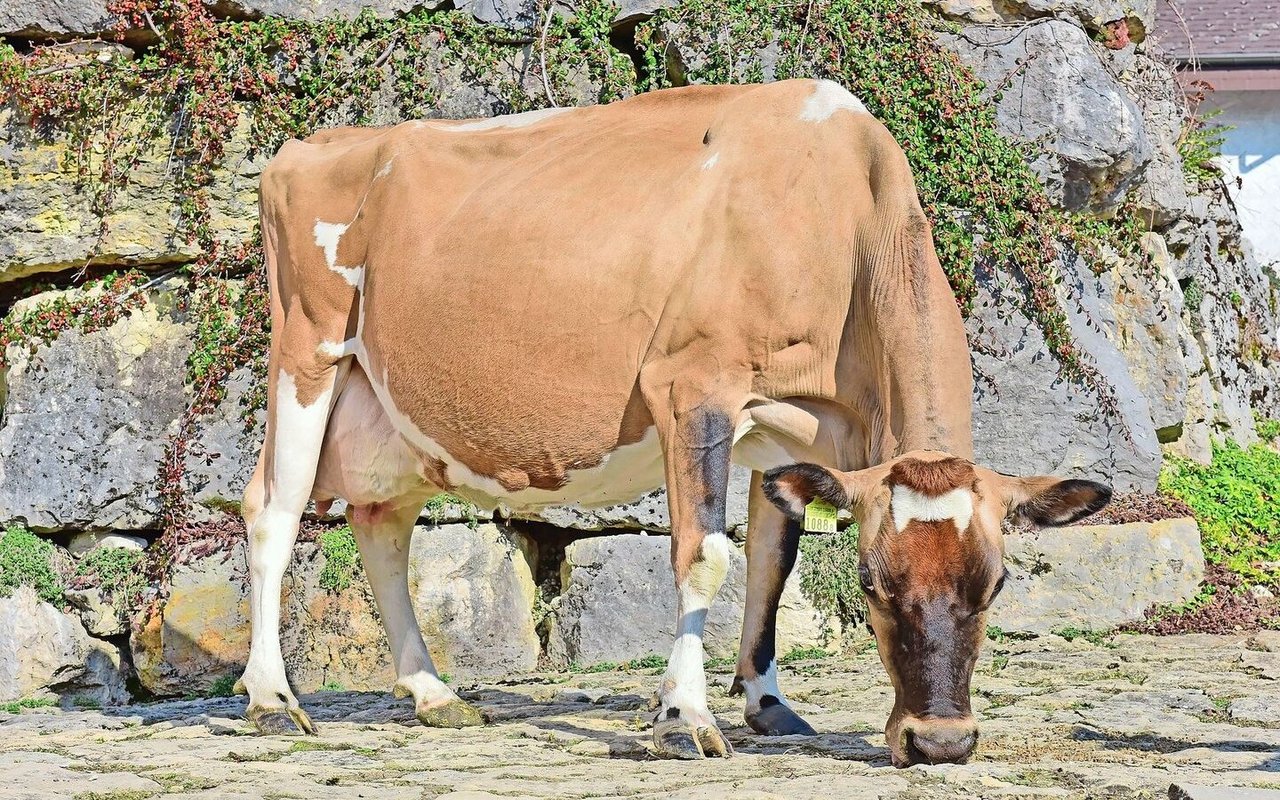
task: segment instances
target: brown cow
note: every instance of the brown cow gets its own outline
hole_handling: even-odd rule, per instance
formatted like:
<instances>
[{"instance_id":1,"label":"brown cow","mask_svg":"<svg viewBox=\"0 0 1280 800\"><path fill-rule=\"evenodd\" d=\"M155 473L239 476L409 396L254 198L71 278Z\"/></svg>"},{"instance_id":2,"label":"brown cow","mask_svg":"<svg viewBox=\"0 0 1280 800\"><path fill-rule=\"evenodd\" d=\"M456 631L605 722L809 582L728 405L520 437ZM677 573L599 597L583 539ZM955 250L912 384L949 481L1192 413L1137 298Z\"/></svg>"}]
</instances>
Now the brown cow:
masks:
<instances>
[{"instance_id":1,"label":"brown cow","mask_svg":"<svg viewBox=\"0 0 1280 800\"><path fill-rule=\"evenodd\" d=\"M986 607L1000 586L1000 519L1017 508L1036 522L1063 522L1105 503L1106 487L1075 481L1006 478L971 465L971 370L965 334L901 149L856 98L835 83L803 80L760 86L692 87L652 93L607 106L535 112L481 121L408 123L382 130L333 130L285 145L262 175L261 214L271 287L272 331L267 438L243 507L250 530L252 649L240 687L250 695L249 716L264 730L314 727L287 684L278 637L281 580L306 502L343 497L396 660L396 694L411 695L424 725L479 725L481 716L439 680L414 618L407 587L408 537L425 500L445 490L485 507L522 511L559 503L618 504L665 483L669 494L679 634L659 692L653 739L660 753L688 757L732 752L707 706L702 641L705 615L729 567L725 506L730 461L752 468L746 614L735 686L746 694L746 720L763 734L812 733L777 688L773 628L783 581L794 564L800 527L792 518L815 496L854 510L863 530L864 578L882 654L898 695L888 736L895 763L962 760L976 740L967 690Z\"/></svg>"}]
</instances>

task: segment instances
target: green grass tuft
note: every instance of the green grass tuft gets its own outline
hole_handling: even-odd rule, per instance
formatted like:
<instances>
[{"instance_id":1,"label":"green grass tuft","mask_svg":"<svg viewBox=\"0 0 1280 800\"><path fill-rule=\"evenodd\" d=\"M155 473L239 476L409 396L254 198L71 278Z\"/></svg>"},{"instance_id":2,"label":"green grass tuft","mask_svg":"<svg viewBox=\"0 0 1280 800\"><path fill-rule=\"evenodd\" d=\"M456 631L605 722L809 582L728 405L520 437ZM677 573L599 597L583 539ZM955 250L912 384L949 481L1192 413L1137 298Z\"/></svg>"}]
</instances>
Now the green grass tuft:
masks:
<instances>
[{"instance_id":1,"label":"green grass tuft","mask_svg":"<svg viewBox=\"0 0 1280 800\"><path fill-rule=\"evenodd\" d=\"M33 697L31 698L25 698L0 704L0 711L11 714L18 714L24 709L28 709L52 707L56 705L57 701L53 698L41 697Z\"/></svg>"},{"instance_id":2,"label":"green grass tuft","mask_svg":"<svg viewBox=\"0 0 1280 800\"><path fill-rule=\"evenodd\" d=\"M76 565L76 576L86 578L91 584L100 588L112 601L118 612L123 613L145 589L147 584L143 567L146 557L142 552L119 547L97 547L85 554Z\"/></svg>"},{"instance_id":3,"label":"green grass tuft","mask_svg":"<svg viewBox=\"0 0 1280 800\"><path fill-rule=\"evenodd\" d=\"M21 526L9 526L0 540L0 596L8 596L16 586L24 585L31 586L42 601L57 604L62 602L63 581L51 566L54 547L51 543L33 534Z\"/></svg>"},{"instance_id":4,"label":"green grass tuft","mask_svg":"<svg viewBox=\"0 0 1280 800\"><path fill-rule=\"evenodd\" d=\"M332 592L340 592L349 588L360 563L358 548L349 525L325 531L319 537L320 546L325 562L318 580L320 587Z\"/></svg>"},{"instance_id":5,"label":"green grass tuft","mask_svg":"<svg viewBox=\"0 0 1280 800\"><path fill-rule=\"evenodd\" d=\"M799 547L802 558L799 565L799 579L802 592L818 610L850 627L858 625L867 618L866 602L861 591L858 570L860 561L857 525L852 525L833 535L807 535L802 537Z\"/></svg>"},{"instance_id":6,"label":"green grass tuft","mask_svg":"<svg viewBox=\"0 0 1280 800\"><path fill-rule=\"evenodd\" d=\"M235 676L225 675L217 678L211 683L205 694L207 698L224 697L230 697L235 694L234 689L237 679Z\"/></svg>"},{"instance_id":7,"label":"green grass tuft","mask_svg":"<svg viewBox=\"0 0 1280 800\"><path fill-rule=\"evenodd\" d=\"M795 647L789 652L778 659L777 664L782 665L794 663L800 661L817 660L831 657L833 654L822 648L816 647Z\"/></svg>"}]
</instances>

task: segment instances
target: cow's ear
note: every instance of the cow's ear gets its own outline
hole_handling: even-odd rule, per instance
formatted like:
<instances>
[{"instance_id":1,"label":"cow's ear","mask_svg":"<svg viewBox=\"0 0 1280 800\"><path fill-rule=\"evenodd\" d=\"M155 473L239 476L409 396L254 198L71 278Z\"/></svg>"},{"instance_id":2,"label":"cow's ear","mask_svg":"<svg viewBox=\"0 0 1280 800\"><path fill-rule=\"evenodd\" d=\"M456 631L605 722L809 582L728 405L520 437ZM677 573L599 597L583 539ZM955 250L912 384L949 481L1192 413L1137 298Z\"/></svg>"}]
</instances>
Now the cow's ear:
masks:
<instances>
[{"instance_id":1,"label":"cow's ear","mask_svg":"<svg viewBox=\"0 0 1280 800\"><path fill-rule=\"evenodd\" d=\"M1108 486L1094 481L1077 479L1062 479L1050 476L1004 479L1004 494L1009 514L1016 523L1040 527L1054 527L1068 525L1099 511L1112 499L1112 489Z\"/></svg>"},{"instance_id":2,"label":"cow's ear","mask_svg":"<svg viewBox=\"0 0 1280 800\"><path fill-rule=\"evenodd\" d=\"M816 498L821 499L839 509L848 508L852 502L839 473L811 463L798 463L769 470L763 477L763 490L767 498L788 516L798 520L804 518L805 507Z\"/></svg>"},{"instance_id":3,"label":"cow's ear","mask_svg":"<svg viewBox=\"0 0 1280 800\"><path fill-rule=\"evenodd\" d=\"M799 520L804 518L805 507L817 497L838 509L853 509L874 496L878 487L882 485L887 469L883 466L846 472L832 470L811 463L799 463L772 469L763 475L763 489L769 500L791 518Z\"/></svg>"}]
</instances>

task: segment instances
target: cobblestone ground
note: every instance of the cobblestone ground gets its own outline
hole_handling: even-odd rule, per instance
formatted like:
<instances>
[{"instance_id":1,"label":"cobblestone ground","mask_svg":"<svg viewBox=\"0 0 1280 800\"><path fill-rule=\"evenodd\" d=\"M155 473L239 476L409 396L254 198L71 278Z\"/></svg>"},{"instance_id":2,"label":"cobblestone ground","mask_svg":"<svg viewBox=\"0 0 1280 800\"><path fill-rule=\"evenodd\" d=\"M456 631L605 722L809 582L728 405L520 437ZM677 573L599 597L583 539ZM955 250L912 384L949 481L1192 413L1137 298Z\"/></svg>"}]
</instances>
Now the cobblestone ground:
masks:
<instances>
[{"instance_id":1,"label":"cobblestone ground","mask_svg":"<svg viewBox=\"0 0 1280 800\"><path fill-rule=\"evenodd\" d=\"M180 701L109 709L68 711L39 709L0 718L0 798L55 798L133 800L163 795L167 798L570 798L823 798L1163 798L1171 782L1280 788L1280 655L1255 638L1195 636L1161 638L1121 636L1108 645L1051 638L988 645L975 679L975 708L983 726L979 753L968 766L891 768L880 729L892 700L880 666L870 649L838 658L795 663L784 669L784 686L821 734L814 738L754 736L742 723L740 700L726 696L732 668L712 669L712 704L739 753L733 759L698 762L655 761L648 748L647 705L658 670L536 675L460 688L493 720L486 728L457 731L426 729L417 723L407 702L374 693L326 692L302 698L321 728L319 737L256 736L242 722L243 698Z\"/></svg>"}]
</instances>

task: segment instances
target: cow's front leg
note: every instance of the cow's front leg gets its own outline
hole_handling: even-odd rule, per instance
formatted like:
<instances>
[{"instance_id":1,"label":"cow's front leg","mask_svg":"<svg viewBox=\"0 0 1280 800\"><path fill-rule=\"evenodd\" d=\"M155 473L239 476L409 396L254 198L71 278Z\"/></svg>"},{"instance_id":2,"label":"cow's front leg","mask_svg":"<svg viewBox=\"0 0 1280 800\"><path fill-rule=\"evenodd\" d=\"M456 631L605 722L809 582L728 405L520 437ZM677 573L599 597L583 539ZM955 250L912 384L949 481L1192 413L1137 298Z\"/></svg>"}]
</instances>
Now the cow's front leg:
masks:
<instances>
[{"instance_id":1,"label":"cow's front leg","mask_svg":"<svg viewBox=\"0 0 1280 800\"><path fill-rule=\"evenodd\" d=\"M348 516L393 654L397 677L393 691L396 697L413 696L417 718L424 726L456 728L483 725L483 719L477 709L459 698L439 677L421 633L413 608L408 585L409 555L413 528L422 504L418 501L402 504L388 503L350 508Z\"/></svg>"},{"instance_id":2,"label":"cow's front leg","mask_svg":"<svg viewBox=\"0 0 1280 800\"><path fill-rule=\"evenodd\" d=\"M753 473L750 493L747 550L748 567L746 603L736 676L731 693L746 695L745 719L754 730L765 735L815 735L814 729L791 709L778 684L776 656L776 622L779 603L786 580L796 563L802 527L800 523L789 519L766 498L762 489L762 474L757 471Z\"/></svg>"},{"instance_id":3,"label":"cow's front leg","mask_svg":"<svg viewBox=\"0 0 1280 800\"><path fill-rule=\"evenodd\" d=\"M698 758L708 755L729 756L733 749L720 730L707 704L703 636L707 613L726 576L730 562L730 545L725 534L726 501L733 426L729 415L698 408L677 417L666 439L667 482L672 523L672 561L677 593L677 636L669 663L658 691L658 709L654 724L654 743L660 755L681 758Z\"/></svg>"}]
</instances>

